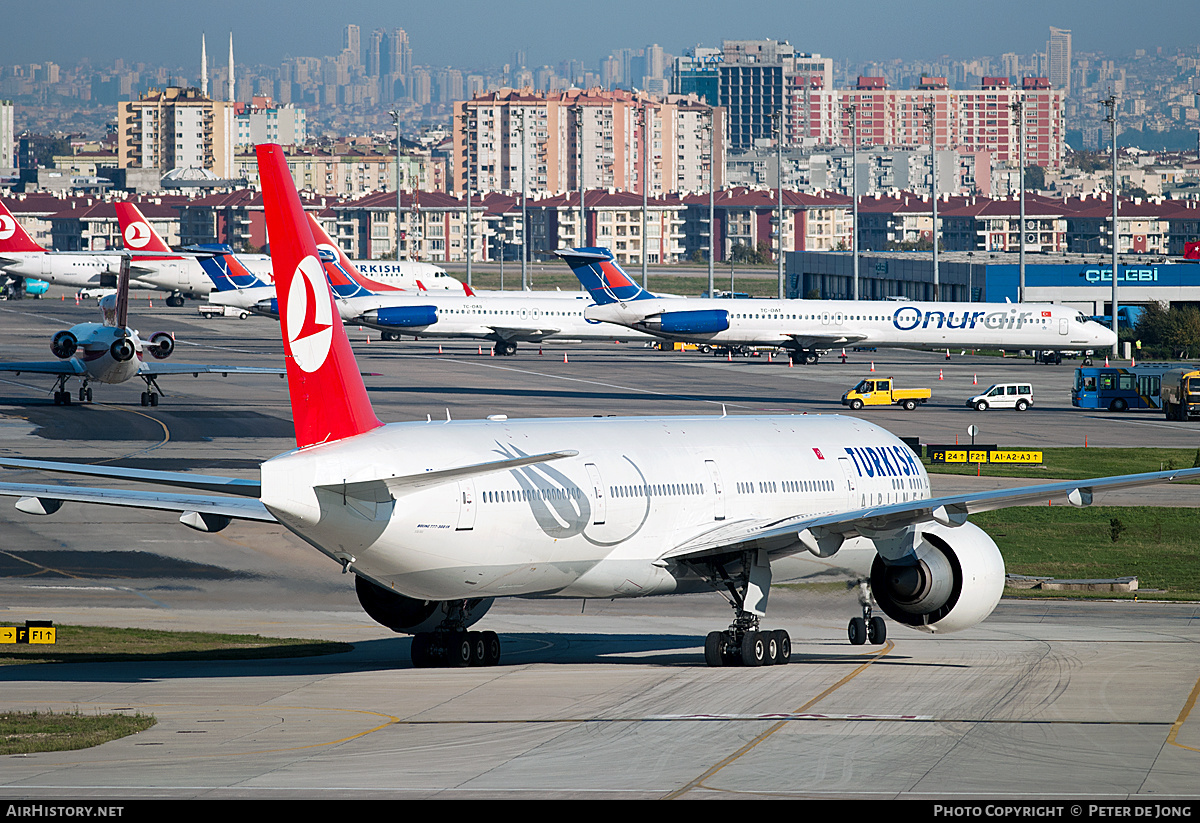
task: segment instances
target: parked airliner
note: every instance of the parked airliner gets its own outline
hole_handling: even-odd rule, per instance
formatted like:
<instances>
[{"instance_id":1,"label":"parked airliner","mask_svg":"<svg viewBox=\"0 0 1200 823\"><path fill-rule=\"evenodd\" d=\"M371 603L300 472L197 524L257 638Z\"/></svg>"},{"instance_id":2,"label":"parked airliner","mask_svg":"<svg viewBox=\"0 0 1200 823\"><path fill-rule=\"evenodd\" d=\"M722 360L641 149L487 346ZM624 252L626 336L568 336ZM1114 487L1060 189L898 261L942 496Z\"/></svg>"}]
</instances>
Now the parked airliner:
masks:
<instances>
[{"instance_id":1,"label":"parked airliner","mask_svg":"<svg viewBox=\"0 0 1200 823\"><path fill-rule=\"evenodd\" d=\"M116 291L100 299L102 322L79 324L55 334L50 343L51 352L59 359L54 361L0 362L0 371L55 375L54 400L55 405L71 405L71 393L66 384L73 378L79 378L78 400L82 403L94 399L91 383L118 384L137 377L147 385L141 396L141 406L157 406L162 392L156 380L163 375L194 374L284 374L282 369L275 367L244 367L181 363L163 363L175 350L175 340L172 334L161 330L144 338L127 325L129 285L128 258L124 258Z\"/></svg>"},{"instance_id":2,"label":"parked airliner","mask_svg":"<svg viewBox=\"0 0 1200 823\"><path fill-rule=\"evenodd\" d=\"M102 278L107 275L114 283L118 262L115 257L99 254L60 253L49 251L33 240L7 208L0 201L0 269L11 278L19 280L30 278L78 288L103 286Z\"/></svg>"},{"instance_id":3,"label":"parked airliner","mask_svg":"<svg viewBox=\"0 0 1200 823\"><path fill-rule=\"evenodd\" d=\"M1081 506L1091 504L1094 491L1200 477L1198 468L932 497L926 470L902 441L876 425L841 415L596 418L403 422L383 425L373 411L280 146L257 146L272 253L297 448L262 463L259 480L0 458L0 465L147 482L199 490L188 494L33 484L0 483L0 494L19 497L18 509L51 514L66 500L181 511L181 522L203 532L221 529L234 518L279 522L355 576L359 600L369 615L395 631L413 634L412 655L416 665L496 665L502 649L496 633L469 631L497 597L615 598L715 589L729 598L735 615L729 628L708 634L704 657L711 666L787 663L792 643L786 631L761 629L772 582L841 573L869 581L875 602L893 621L931 633L974 627L995 608L1004 586L1004 562L992 538L967 520L975 512L1050 500ZM887 628L868 600L847 628L851 642L882 642Z\"/></svg>"},{"instance_id":4,"label":"parked airliner","mask_svg":"<svg viewBox=\"0 0 1200 823\"><path fill-rule=\"evenodd\" d=\"M641 330L666 339L713 345L775 346L788 350L793 362L815 364L822 353L838 347L989 348L1016 350L1087 350L1112 347L1116 341L1114 332L1075 309L1057 304L960 303L942 302L743 299L717 305L711 299L662 297L641 288L621 268L607 248L578 248L558 251L597 303L586 311L589 318Z\"/></svg>"}]
</instances>

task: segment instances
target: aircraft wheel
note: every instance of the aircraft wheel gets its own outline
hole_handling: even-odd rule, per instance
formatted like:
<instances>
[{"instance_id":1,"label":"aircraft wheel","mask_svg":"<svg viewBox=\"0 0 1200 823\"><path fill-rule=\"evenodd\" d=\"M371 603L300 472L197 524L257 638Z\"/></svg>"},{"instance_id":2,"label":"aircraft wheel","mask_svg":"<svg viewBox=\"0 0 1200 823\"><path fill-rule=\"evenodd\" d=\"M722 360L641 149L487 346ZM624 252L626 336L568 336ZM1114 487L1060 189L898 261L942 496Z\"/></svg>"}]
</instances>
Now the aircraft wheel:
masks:
<instances>
[{"instance_id":1,"label":"aircraft wheel","mask_svg":"<svg viewBox=\"0 0 1200 823\"><path fill-rule=\"evenodd\" d=\"M741 657L743 665L750 667L755 667L763 665L766 657L766 652L764 639L761 632L752 631L745 633L741 648Z\"/></svg>"},{"instance_id":2,"label":"aircraft wheel","mask_svg":"<svg viewBox=\"0 0 1200 823\"><path fill-rule=\"evenodd\" d=\"M451 667L466 667L472 664L473 654L473 645L467 632L458 631L449 633L447 637L448 652L446 664Z\"/></svg>"},{"instance_id":3,"label":"aircraft wheel","mask_svg":"<svg viewBox=\"0 0 1200 823\"><path fill-rule=\"evenodd\" d=\"M776 635L777 655L775 663L778 665L784 665L790 663L791 651L790 636L786 630L777 630L773 633Z\"/></svg>"},{"instance_id":4,"label":"aircraft wheel","mask_svg":"<svg viewBox=\"0 0 1200 823\"><path fill-rule=\"evenodd\" d=\"M410 649L410 655L414 668L425 668L433 665L433 656L431 652L431 637L429 633L425 632L419 632L413 636Z\"/></svg>"},{"instance_id":5,"label":"aircraft wheel","mask_svg":"<svg viewBox=\"0 0 1200 823\"><path fill-rule=\"evenodd\" d=\"M152 407L157 407L159 403L159 395L152 391L149 395L149 405Z\"/></svg>"},{"instance_id":6,"label":"aircraft wheel","mask_svg":"<svg viewBox=\"0 0 1200 823\"><path fill-rule=\"evenodd\" d=\"M706 636L704 651L706 664L710 667L723 667L725 664L726 652L726 639L723 632L717 631L712 631Z\"/></svg>"},{"instance_id":7,"label":"aircraft wheel","mask_svg":"<svg viewBox=\"0 0 1200 823\"><path fill-rule=\"evenodd\" d=\"M886 640L887 633L885 620L878 616L873 616L866 624L867 638L870 643L877 645L883 644Z\"/></svg>"},{"instance_id":8,"label":"aircraft wheel","mask_svg":"<svg viewBox=\"0 0 1200 823\"><path fill-rule=\"evenodd\" d=\"M142 392L141 397L141 405L144 407L149 405L149 396L148 392Z\"/></svg>"},{"instance_id":9,"label":"aircraft wheel","mask_svg":"<svg viewBox=\"0 0 1200 823\"><path fill-rule=\"evenodd\" d=\"M867 637L866 621L861 617L856 617L849 620L848 631L848 639L852 645L862 645L866 643Z\"/></svg>"},{"instance_id":10,"label":"aircraft wheel","mask_svg":"<svg viewBox=\"0 0 1200 823\"><path fill-rule=\"evenodd\" d=\"M499 664L501 653L500 640L497 633L493 631L483 631L484 651L483 666L495 666Z\"/></svg>"},{"instance_id":11,"label":"aircraft wheel","mask_svg":"<svg viewBox=\"0 0 1200 823\"><path fill-rule=\"evenodd\" d=\"M776 665L779 661L779 655L778 638L776 632L772 631L762 632L764 647L764 654L763 665L770 666Z\"/></svg>"}]
</instances>

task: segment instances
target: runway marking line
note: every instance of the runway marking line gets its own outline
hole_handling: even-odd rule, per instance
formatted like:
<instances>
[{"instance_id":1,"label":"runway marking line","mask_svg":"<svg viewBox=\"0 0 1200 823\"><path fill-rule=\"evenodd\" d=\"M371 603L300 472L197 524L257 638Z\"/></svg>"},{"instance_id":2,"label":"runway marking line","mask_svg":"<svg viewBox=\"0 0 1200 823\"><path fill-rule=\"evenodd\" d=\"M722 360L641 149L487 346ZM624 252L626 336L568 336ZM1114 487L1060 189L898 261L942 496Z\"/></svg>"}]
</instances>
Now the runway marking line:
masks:
<instances>
[{"instance_id":1,"label":"runway marking line","mask_svg":"<svg viewBox=\"0 0 1200 823\"><path fill-rule=\"evenodd\" d=\"M730 755L717 763L697 778L680 788L666 795L662 799L677 799L693 789L701 787L705 781L739 759L787 725L788 720L781 720ZM894 642L889 639L885 647L873 653L870 658L854 670L795 710L796 715L802 713L864 672L874 663L881 659L894 648Z\"/></svg>"}]
</instances>

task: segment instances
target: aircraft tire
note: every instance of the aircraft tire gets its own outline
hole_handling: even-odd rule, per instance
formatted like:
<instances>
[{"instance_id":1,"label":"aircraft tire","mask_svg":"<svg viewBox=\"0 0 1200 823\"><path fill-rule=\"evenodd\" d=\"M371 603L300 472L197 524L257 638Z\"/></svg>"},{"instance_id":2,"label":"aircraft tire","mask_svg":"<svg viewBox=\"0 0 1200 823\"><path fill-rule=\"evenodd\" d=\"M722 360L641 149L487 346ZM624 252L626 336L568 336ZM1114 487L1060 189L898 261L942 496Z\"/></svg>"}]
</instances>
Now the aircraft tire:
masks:
<instances>
[{"instance_id":1,"label":"aircraft tire","mask_svg":"<svg viewBox=\"0 0 1200 823\"><path fill-rule=\"evenodd\" d=\"M778 650L775 665L785 665L789 663L791 658L791 649L790 636L786 630L776 630L774 633L776 637L776 644Z\"/></svg>"},{"instance_id":2,"label":"aircraft tire","mask_svg":"<svg viewBox=\"0 0 1200 823\"><path fill-rule=\"evenodd\" d=\"M745 633L741 647L741 658L743 666L755 667L764 665L766 655L765 642L761 632L751 631Z\"/></svg>"},{"instance_id":3,"label":"aircraft tire","mask_svg":"<svg viewBox=\"0 0 1200 823\"><path fill-rule=\"evenodd\" d=\"M873 616L866 625L867 634L869 642L876 645L881 645L886 641L887 631L885 622L882 617L877 616Z\"/></svg>"},{"instance_id":4,"label":"aircraft tire","mask_svg":"<svg viewBox=\"0 0 1200 823\"><path fill-rule=\"evenodd\" d=\"M482 665L490 667L498 665L501 657L501 651L500 640L497 633L493 631L482 631L484 646L484 655Z\"/></svg>"},{"instance_id":5,"label":"aircraft tire","mask_svg":"<svg viewBox=\"0 0 1200 823\"><path fill-rule=\"evenodd\" d=\"M458 631L447 634L447 666L456 668L470 666L473 658L473 645L467 632Z\"/></svg>"},{"instance_id":6,"label":"aircraft tire","mask_svg":"<svg viewBox=\"0 0 1200 823\"><path fill-rule=\"evenodd\" d=\"M705 642L704 651L706 664L710 667L722 667L725 665L726 653L726 645L724 633L719 631L712 631L707 636Z\"/></svg>"},{"instance_id":7,"label":"aircraft tire","mask_svg":"<svg viewBox=\"0 0 1200 823\"><path fill-rule=\"evenodd\" d=\"M856 646L865 644L867 640L867 634L866 621L861 617L856 617L849 620L848 631L848 639L851 644Z\"/></svg>"}]
</instances>

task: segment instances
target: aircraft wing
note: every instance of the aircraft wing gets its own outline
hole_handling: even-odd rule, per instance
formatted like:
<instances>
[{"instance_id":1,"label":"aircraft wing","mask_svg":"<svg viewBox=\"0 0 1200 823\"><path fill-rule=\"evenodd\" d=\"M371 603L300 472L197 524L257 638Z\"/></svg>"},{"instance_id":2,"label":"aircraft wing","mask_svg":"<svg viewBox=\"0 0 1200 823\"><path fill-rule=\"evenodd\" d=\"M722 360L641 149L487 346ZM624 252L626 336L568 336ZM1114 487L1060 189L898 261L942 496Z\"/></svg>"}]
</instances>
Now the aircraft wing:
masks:
<instances>
[{"instance_id":1,"label":"aircraft wing","mask_svg":"<svg viewBox=\"0 0 1200 823\"><path fill-rule=\"evenodd\" d=\"M216 491L240 496L258 498L261 491L261 484L255 480L180 472L132 469L110 466L5 458L0 458L0 467L15 469L55 472L143 482L159 485L175 486L206 491Z\"/></svg>"},{"instance_id":2,"label":"aircraft wing","mask_svg":"<svg viewBox=\"0 0 1200 823\"><path fill-rule=\"evenodd\" d=\"M723 524L688 540L662 554L661 559L690 559L751 549L766 550L770 556L786 556L807 550L823 558L835 554L845 539L860 536L873 540L882 555L895 560L912 548L912 527L928 521L951 527L963 525L970 514L1016 506L1041 504L1047 501L1060 501L1079 507L1091 505L1094 491L1113 490L1200 478L1200 468L1187 469L1081 480L939 497L823 515L737 521Z\"/></svg>"},{"instance_id":3,"label":"aircraft wing","mask_svg":"<svg viewBox=\"0 0 1200 823\"><path fill-rule=\"evenodd\" d=\"M867 335L854 332L843 332L830 334L794 333L788 335L802 348L816 349L823 348L833 348L839 346L849 345L867 339Z\"/></svg>"},{"instance_id":4,"label":"aircraft wing","mask_svg":"<svg viewBox=\"0 0 1200 823\"><path fill-rule=\"evenodd\" d=\"M493 325L489 327L496 334L506 341L535 342L540 342L548 337L558 334L561 330L556 328L532 327L521 327Z\"/></svg>"},{"instance_id":5,"label":"aircraft wing","mask_svg":"<svg viewBox=\"0 0 1200 823\"><path fill-rule=\"evenodd\" d=\"M10 362L0 363L0 371L35 374L76 375L82 375L87 371L81 362L73 357L65 360L24 362Z\"/></svg>"},{"instance_id":6,"label":"aircraft wing","mask_svg":"<svg viewBox=\"0 0 1200 823\"><path fill-rule=\"evenodd\" d=\"M144 361L139 368L138 374L159 376L164 375L193 374L220 374L224 376L230 374L269 374L285 376L286 370L280 367L257 367L231 366Z\"/></svg>"}]
</instances>

